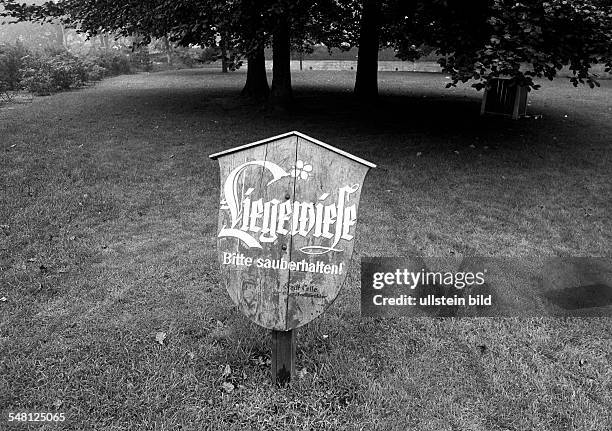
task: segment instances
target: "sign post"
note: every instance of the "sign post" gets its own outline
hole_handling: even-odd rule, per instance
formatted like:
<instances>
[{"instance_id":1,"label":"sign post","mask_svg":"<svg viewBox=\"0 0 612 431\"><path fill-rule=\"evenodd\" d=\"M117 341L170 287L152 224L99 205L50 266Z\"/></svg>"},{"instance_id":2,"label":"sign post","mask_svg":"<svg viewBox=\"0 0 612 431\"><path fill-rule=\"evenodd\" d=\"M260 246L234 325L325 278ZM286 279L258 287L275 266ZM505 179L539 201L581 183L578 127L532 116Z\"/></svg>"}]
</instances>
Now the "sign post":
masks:
<instances>
[{"instance_id":1,"label":"sign post","mask_svg":"<svg viewBox=\"0 0 612 431\"><path fill-rule=\"evenodd\" d=\"M295 352L296 338L294 330L282 331L272 330L272 349L271 362L272 380L282 385L287 384L295 373Z\"/></svg>"},{"instance_id":2,"label":"sign post","mask_svg":"<svg viewBox=\"0 0 612 431\"><path fill-rule=\"evenodd\" d=\"M335 300L346 277L353 249L358 207L364 178L374 164L298 132L284 134L217 153L209 157L219 161L221 188L217 242L222 284L240 311L257 324L272 330L273 347L272 358L273 379L279 383L287 383L293 374L295 359L295 329L315 319Z\"/></svg>"}]
</instances>

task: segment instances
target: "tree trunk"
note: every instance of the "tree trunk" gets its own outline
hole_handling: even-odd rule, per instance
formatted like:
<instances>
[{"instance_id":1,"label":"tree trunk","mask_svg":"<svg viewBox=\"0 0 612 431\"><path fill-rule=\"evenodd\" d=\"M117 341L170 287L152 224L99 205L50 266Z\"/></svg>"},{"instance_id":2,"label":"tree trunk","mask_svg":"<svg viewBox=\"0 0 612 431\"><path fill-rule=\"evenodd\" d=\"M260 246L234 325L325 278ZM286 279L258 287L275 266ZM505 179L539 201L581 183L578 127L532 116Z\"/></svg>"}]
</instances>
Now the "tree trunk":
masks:
<instances>
[{"instance_id":1,"label":"tree trunk","mask_svg":"<svg viewBox=\"0 0 612 431\"><path fill-rule=\"evenodd\" d=\"M287 107L291 103L293 99L291 82L290 61L290 44L289 25L286 16L279 14L276 28L273 33L273 75L271 93L270 91L271 104L275 106Z\"/></svg>"},{"instance_id":2,"label":"tree trunk","mask_svg":"<svg viewBox=\"0 0 612 431\"><path fill-rule=\"evenodd\" d=\"M164 36L162 39L164 45L165 53L166 51L167 63L170 67L173 63L172 56L172 52L173 50L169 40L167 36Z\"/></svg>"},{"instance_id":3,"label":"tree trunk","mask_svg":"<svg viewBox=\"0 0 612 431\"><path fill-rule=\"evenodd\" d=\"M67 37L64 25L62 24L57 24L56 26L57 40L57 44L64 49L68 49Z\"/></svg>"},{"instance_id":4,"label":"tree trunk","mask_svg":"<svg viewBox=\"0 0 612 431\"><path fill-rule=\"evenodd\" d=\"M378 62L379 38L378 19L379 21L379 0L364 0L360 28L358 58L356 79L354 90L354 94L360 98L365 99L372 99L378 96L377 76Z\"/></svg>"},{"instance_id":5,"label":"tree trunk","mask_svg":"<svg viewBox=\"0 0 612 431\"><path fill-rule=\"evenodd\" d=\"M106 52L108 52L110 48L110 42L109 44L108 34L104 33L103 33L101 34L100 34L99 38L101 46L101 49L105 51Z\"/></svg>"},{"instance_id":6,"label":"tree trunk","mask_svg":"<svg viewBox=\"0 0 612 431\"><path fill-rule=\"evenodd\" d=\"M254 52L248 56L247 75L246 82L241 94L244 96L260 101L267 99L270 91L265 68L265 58L263 45L260 45Z\"/></svg>"},{"instance_id":7,"label":"tree trunk","mask_svg":"<svg viewBox=\"0 0 612 431\"><path fill-rule=\"evenodd\" d=\"M221 52L222 69L222 73L228 73L228 54L227 43L227 39L225 35L222 35L220 40Z\"/></svg>"}]
</instances>

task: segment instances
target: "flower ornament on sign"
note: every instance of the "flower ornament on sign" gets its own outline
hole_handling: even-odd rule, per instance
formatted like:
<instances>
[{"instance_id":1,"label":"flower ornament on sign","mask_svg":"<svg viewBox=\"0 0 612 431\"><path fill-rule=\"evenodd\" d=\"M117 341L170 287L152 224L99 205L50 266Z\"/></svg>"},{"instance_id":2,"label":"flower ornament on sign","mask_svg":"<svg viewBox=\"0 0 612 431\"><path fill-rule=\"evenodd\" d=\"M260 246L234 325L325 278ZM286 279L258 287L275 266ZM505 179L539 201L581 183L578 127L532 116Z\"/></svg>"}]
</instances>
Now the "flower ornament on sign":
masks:
<instances>
[{"instance_id":1,"label":"flower ornament on sign","mask_svg":"<svg viewBox=\"0 0 612 431\"><path fill-rule=\"evenodd\" d=\"M297 160L296 164L291 170L291 177L298 178L298 179L307 180L311 171L312 173L312 165L306 164L301 160Z\"/></svg>"}]
</instances>

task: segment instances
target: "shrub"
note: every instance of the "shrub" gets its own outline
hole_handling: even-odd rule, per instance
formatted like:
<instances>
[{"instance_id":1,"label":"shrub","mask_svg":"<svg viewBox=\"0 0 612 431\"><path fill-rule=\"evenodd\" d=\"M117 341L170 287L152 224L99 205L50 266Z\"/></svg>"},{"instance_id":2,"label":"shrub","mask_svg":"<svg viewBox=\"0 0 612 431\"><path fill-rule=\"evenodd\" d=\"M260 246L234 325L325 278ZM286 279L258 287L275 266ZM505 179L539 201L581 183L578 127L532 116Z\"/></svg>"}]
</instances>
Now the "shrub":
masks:
<instances>
[{"instance_id":1,"label":"shrub","mask_svg":"<svg viewBox=\"0 0 612 431\"><path fill-rule=\"evenodd\" d=\"M23 67L20 71L22 76L21 86L28 91L37 95L50 95L54 90L50 68L50 64L34 56L28 56Z\"/></svg>"},{"instance_id":2,"label":"shrub","mask_svg":"<svg viewBox=\"0 0 612 431\"><path fill-rule=\"evenodd\" d=\"M146 47L141 47L134 52L130 57L131 64L137 69L147 71L151 71L153 65L148 48Z\"/></svg>"},{"instance_id":3,"label":"shrub","mask_svg":"<svg viewBox=\"0 0 612 431\"><path fill-rule=\"evenodd\" d=\"M79 87L85 84L88 80L88 70L86 65L81 59L66 51L54 52L56 51L26 56L24 66L21 70L22 80L21 85L29 91L38 95L47 95L55 92Z\"/></svg>"},{"instance_id":4,"label":"shrub","mask_svg":"<svg viewBox=\"0 0 612 431\"><path fill-rule=\"evenodd\" d=\"M107 69L89 61L86 61L85 63L87 71L87 81L98 81L102 80L106 76L108 76L108 71Z\"/></svg>"},{"instance_id":5,"label":"shrub","mask_svg":"<svg viewBox=\"0 0 612 431\"><path fill-rule=\"evenodd\" d=\"M175 63L180 63L186 67L191 68L195 66L199 62L199 58L201 53L191 48L187 48L179 47L174 49L174 53Z\"/></svg>"},{"instance_id":6,"label":"shrub","mask_svg":"<svg viewBox=\"0 0 612 431\"><path fill-rule=\"evenodd\" d=\"M28 51L22 44L18 43L14 46L8 45L0 45L0 92L7 91L13 91L19 89L21 78L20 70L23 66L24 62L24 58L28 55Z\"/></svg>"},{"instance_id":7,"label":"shrub","mask_svg":"<svg viewBox=\"0 0 612 431\"><path fill-rule=\"evenodd\" d=\"M65 90L82 86L87 82L87 70L83 61L69 52L65 51L50 58L52 79L56 89L58 90Z\"/></svg>"},{"instance_id":8,"label":"shrub","mask_svg":"<svg viewBox=\"0 0 612 431\"><path fill-rule=\"evenodd\" d=\"M11 45L0 44L0 94L21 89L25 89L37 95L48 95L55 92L81 87L90 81L98 81L107 76L118 75L131 72L130 56L116 51L101 52L85 57L75 55L65 49L55 48L47 48L41 51L30 51L21 44ZM147 51L143 51L133 60L141 67L146 69L152 65Z\"/></svg>"},{"instance_id":9,"label":"shrub","mask_svg":"<svg viewBox=\"0 0 612 431\"><path fill-rule=\"evenodd\" d=\"M104 76L113 76L131 73L131 66L129 58L125 55L115 51L110 51L106 52L101 52L88 56L88 61L104 70Z\"/></svg>"}]
</instances>

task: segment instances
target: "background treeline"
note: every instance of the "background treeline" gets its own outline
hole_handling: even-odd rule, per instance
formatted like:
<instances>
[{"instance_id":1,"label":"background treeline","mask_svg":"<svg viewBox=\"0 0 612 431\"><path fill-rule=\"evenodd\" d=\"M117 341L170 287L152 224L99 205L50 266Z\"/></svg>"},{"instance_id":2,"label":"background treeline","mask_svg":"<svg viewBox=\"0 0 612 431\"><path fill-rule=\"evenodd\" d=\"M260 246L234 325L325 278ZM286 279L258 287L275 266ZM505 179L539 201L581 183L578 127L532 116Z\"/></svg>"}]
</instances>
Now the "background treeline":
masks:
<instances>
[{"instance_id":1,"label":"background treeline","mask_svg":"<svg viewBox=\"0 0 612 431\"><path fill-rule=\"evenodd\" d=\"M193 67L218 60L220 51L214 48L178 47L163 39L155 39L144 45L139 38L123 37L106 33L91 37L57 23L48 23L40 24L27 22L8 24L0 24L0 95L3 99L11 97L12 93L23 90L39 95L47 95L60 91L80 87L90 82L95 82L107 77L142 71L148 71L160 69Z\"/></svg>"},{"instance_id":2,"label":"background treeline","mask_svg":"<svg viewBox=\"0 0 612 431\"><path fill-rule=\"evenodd\" d=\"M302 59L320 45L342 51L358 50L354 92L359 98L372 99L378 95L377 74L380 49L392 50L399 60L413 61L433 53L443 71L451 77L448 86L471 82L476 89L482 89L500 77L511 79L513 85L537 89L541 78L554 79L565 66L571 71L570 81L573 85L586 84L595 88L598 76L592 70L593 65L604 65L606 71L612 70L612 5L609 0L476 0L468 4L461 0L324 0L315 1L293 0L152 0L145 2L117 0L40 0L33 4L23 3L19 0L0 0L0 14L13 22L33 21L59 24L95 38L111 35L134 38L140 46L158 39L165 47L170 61L172 46L190 47L195 46L214 47L220 51L223 71L230 70L240 64L241 58L246 60L247 72L242 95L263 100L269 99L273 105L288 105L292 102L291 61L297 52ZM272 83L268 83L266 50L272 54Z\"/></svg>"},{"instance_id":3,"label":"background treeline","mask_svg":"<svg viewBox=\"0 0 612 431\"><path fill-rule=\"evenodd\" d=\"M0 92L3 96L10 97L10 92L25 90L37 95L47 95L57 92L81 87L87 83L98 81L106 77L170 67L174 68L193 67L216 59L216 53L203 49L177 49L170 60L164 55L157 53L151 53L148 46L140 46L133 50L127 47L110 49L94 50L85 53L71 50L56 45L32 46L19 40L13 43L0 42Z\"/></svg>"}]
</instances>

